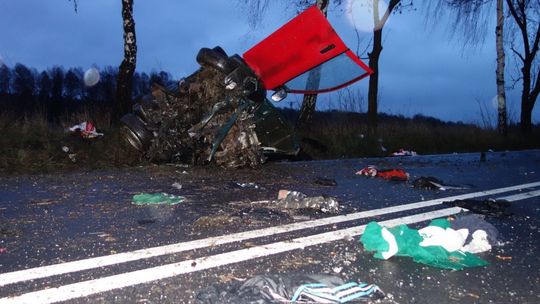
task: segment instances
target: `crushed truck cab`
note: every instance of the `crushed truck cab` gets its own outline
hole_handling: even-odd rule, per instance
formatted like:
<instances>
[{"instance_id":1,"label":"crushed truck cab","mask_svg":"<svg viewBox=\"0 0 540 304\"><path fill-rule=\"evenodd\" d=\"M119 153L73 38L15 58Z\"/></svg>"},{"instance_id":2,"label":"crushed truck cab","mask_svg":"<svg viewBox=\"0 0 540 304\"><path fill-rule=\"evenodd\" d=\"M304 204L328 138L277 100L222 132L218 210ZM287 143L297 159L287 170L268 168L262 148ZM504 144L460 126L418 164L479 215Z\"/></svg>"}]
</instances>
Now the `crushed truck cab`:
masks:
<instances>
[{"instance_id":1,"label":"crushed truck cab","mask_svg":"<svg viewBox=\"0 0 540 304\"><path fill-rule=\"evenodd\" d=\"M280 100L288 93L321 93L339 89L370 75L372 71L353 53L346 46L318 8L314 5L293 19L242 55L229 55L220 47L202 48L195 58L201 67L192 74L169 87L164 87L156 84L152 85L152 94L141 99L133 106L133 111L121 118L123 137L147 158L154 161L180 162L196 164L215 164L228 167L256 167L262 164L269 155L294 156L300 151L299 141L294 130L267 98L267 90L277 91L272 100Z\"/></svg>"}]
</instances>

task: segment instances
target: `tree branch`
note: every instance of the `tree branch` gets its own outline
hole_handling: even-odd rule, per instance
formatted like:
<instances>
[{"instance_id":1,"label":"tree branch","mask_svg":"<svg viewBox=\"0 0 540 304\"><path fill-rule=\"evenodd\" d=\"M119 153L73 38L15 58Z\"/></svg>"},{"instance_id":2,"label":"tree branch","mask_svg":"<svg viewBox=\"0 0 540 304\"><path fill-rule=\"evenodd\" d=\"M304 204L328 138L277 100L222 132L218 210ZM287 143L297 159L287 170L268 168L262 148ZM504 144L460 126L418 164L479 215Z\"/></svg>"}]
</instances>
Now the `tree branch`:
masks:
<instances>
[{"instance_id":1,"label":"tree branch","mask_svg":"<svg viewBox=\"0 0 540 304\"><path fill-rule=\"evenodd\" d=\"M525 12L521 11L523 16L520 18L512 0L506 0L510 12L517 24L520 29L522 35L525 55L526 58L528 53L529 55L530 53L530 47L528 34L527 29L527 25L525 15L524 17ZM519 7L520 9L523 8L524 2L525 1L521 1Z\"/></svg>"},{"instance_id":2,"label":"tree branch","mask_svg":"<svg viewBox=\"0 0 540 304\"><path fill-rule=\"evenodd\" d=\"M539 22L537 29L535 39L533 43L531 51L531 55L533 58L535 57L537 52L539 48L540 38L540 24Z\"/></svg>"},{"instance_id":3,"label":"tree branch","mask_svg":"<svg viewBox=\"0 0 540 304\"><path fill-rule=\"evenodd\" d=\"M514 18L520 29L523 31L524 27L524 25L522 21L519 17L512 1L513 0L506 0L507 4L511 14Z\"/></svg>"},{"instance_id":4,"label":"tree branch","mask_svg":"<svg viewBox=\"0 0 540 304\"><path fill-rule=\"evenodd\" d=\"M531 92L531 99L532 101L536 101L540 93L540 69L539 67L537 74L533 90Z\"/></svg>"},{"instance_id":5,"label":"tree branch","mask_svg":"<svg viewBox=\"0 0 540 304\"><path fill-rule=\"evenodd\" d=\"M513 51L512 52L522 60L522 62L525 62L525 58L523 57L521 53L520 53L513 47L509 48Z\"/></svg>"},{"instance_id":6,"label":"tree branch","mask_svg":"<svg viewBox=\"0 0 540 304\"><path fill-rule=\"evenodd\" d=\"M78 5L77 0L69 0L69 1L74 3L74 10L77 14L78 10Z\"/></svg>"}]
</instances>

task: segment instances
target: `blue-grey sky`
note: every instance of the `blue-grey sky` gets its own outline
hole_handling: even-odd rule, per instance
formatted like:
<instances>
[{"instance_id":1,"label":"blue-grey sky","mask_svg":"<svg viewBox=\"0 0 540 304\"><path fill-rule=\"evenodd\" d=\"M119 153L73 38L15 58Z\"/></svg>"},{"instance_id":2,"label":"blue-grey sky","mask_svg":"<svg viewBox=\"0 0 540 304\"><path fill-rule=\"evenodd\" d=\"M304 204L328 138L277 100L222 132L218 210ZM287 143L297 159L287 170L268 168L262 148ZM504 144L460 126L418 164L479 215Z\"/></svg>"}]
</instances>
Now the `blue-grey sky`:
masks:
<instances>
[{"instance_id":1,"label":"blue-grey sky","mask_svg":"<svg viewBox=\"0 0 540 304\"><path fill-rule=\"evenodd\" d=\"M384 47L380 63L379 110L383 112L408 116L422 114L445 120L471 122L481 124L486 120L486 114L480 115L481 108L488 111L491 120L496 121L496 109L493 101L496 93L495 82L495 56L494 29L487 33L484 47L464 50L460 42L448 35L448 23L442 17L437 25L426 25L422 8L391 16L384 30ZM123 56L121 8L121 0L78 0L78 13L74 12L73 3L66 0L2 0L0 4L0 61L11 67L20 62L40 70L59 65L66 67L118 66ZM199 48L220 45L229 53L241 54L295 15L295 7L278 4L288 1L273 1L260 25L255 28L248 27L248 10L231 0L161 0L145 1L135 0L134 9L138 47L137 71L166 70L177 79L191 73L197 68L195 57ZM354 4L351 11L347 3L339 9L330 7L329 19L348 46L356 51L358 41L352 21L360 33L360 50L364 50L370 41L370 13L366 6ZM520 85L507 91L509 118L514 121L519 120L519 103ZM334 95L321 95L318 105L319 110L338 105ZM349 88L354 95L367 97L367 79ZM538 105L533 112L533 123L540 123L540 112ZM284 103L298 105L301 99L290 95ZM513 61L509 55L507 65L511 66ZM367 102L361 107L365 111Z\"/></svg>"}]
</instances>

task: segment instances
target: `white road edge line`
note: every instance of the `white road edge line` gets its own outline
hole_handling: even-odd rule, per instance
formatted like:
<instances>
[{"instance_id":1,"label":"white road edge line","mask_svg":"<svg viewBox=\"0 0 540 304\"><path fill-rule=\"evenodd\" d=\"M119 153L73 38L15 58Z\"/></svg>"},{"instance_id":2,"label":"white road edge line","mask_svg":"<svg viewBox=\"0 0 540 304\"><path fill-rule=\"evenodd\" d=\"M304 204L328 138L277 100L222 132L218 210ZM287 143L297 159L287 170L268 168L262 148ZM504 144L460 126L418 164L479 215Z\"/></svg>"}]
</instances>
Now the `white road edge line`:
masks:
<instances>
[{"instance_id":1,"label":"white road edge line","mask_svg":"<svg viewBox=\"0 0 540 304\"><path fill-rule=\"evenodd\" d=\"M540 181L524 184L442 198L371 210L308 221L301 222L226 235L161 246L114 254L39 267L0 274L0 287L24 281L48 277L123 263L154 257L208 247L236 242L309 228L344 222L380 215L438 205L445 201L465 199L497 194L540 186Z\"/></svg>"},{"instance_id":2,"label":"white road edge line","mask_svg":"<svg viewBox=\"0 0 540 304\"><path fill-rule=\"evenodd\" d=\"M339 230L263 245L195 259L145 269L71 284L32 292L12 297L0 298L0 304L16 303L20 304L47 303L52 303L84 297L103 292L172 277L182 274L190 273L267 256L343 239L347 237L359 236L364 232L366 225ZM455 214L460 212L463 208L454 207L378 222L382 225L389 226L414 223Z\"/></svg>"}]
</instances>

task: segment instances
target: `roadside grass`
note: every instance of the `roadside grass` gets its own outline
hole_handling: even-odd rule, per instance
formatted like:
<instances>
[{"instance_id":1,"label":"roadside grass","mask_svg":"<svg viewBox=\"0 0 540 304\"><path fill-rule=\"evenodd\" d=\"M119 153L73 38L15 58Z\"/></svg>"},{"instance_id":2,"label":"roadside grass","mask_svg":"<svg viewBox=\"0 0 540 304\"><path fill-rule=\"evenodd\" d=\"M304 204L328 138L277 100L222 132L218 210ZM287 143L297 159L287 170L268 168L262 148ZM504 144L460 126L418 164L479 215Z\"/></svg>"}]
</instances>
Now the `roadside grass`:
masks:
<instances>
[{"instance_id":1,"label":"roadside grass","mask_svg":"<svg viewBox=\"0 0 540 304\"><path fill-rule=\"evenodd\" d=\"M471 152L516 150L540 148L540 141L534 139L539 139L540 131L536 126L532 135L526 138L522 136L517 126L510 126L507 137L500 136L496 130L481 128L475 125L459 123L449 123L426 117L406 118L398 116L381 115L376 135L369 133L366 114L335 112L318 112L313 119L312 126L300 132L301 137L310 139L303 146L306 153L314 158L322 158L326 159L337 158L375 157L387 156L401 149L417 152L419 154L441 154ZM313 141L319 143L316 145L309 145Z\"/></svg>"},{"instance_id":2,"label":"roadside grass","mask_svg":"<svg viewBox=\"0 0 540 304\"><path fill-rule=\"evenodd\" d=\"M484 129L473 125L457 123L447 123L428 117L405 118L398 116L380 115L377 135L370 135L365 114L341 112L316 112L310 125L299 132L301 139L302 152L299 158L306 157L310 159L328 159L387 156L400 149L414 151L420 154L440 154L444 153L513 150L540 148L540 128L536 127L532 136L525 138L520 135L519 129L515 126L510 126L507 138L500 137L495 130ZM128 167L144 164L143 158L120 137L118 126L112 124L108 113L97 113L83 112L78 114L64 117L52 125L44 114L35 114L31 116L15 117L5 113L0 113L0 174L18 174ZM89 140L67 131L68 127L87 120L93 120L99 132L104 133L103 137ZM291 110L284 110L283 114L293 123L299 113Z\"/></svg>"},{"instance_id":3,"label":"roadside grass","mask_svg":"<svg viewBox=\"0 0 540 304\"><path fill-rule=\"evenodd\" d=\"M44 173L58 171L87 170L114 167L132 166L141 163L142 158L122 141L116 128L110 125L100 125L96 123L99 132L106 135L95 139L83 139L78 135L68 131L68 127L79 123L87 118L83 113L70 117L66 117L59 123L50 124L44 114L35 114L31 116L15 117L5 114L1 114L0 122L0 174ZM107 122L99 117L96 121Z\"/></svg>"}]
</instances>

